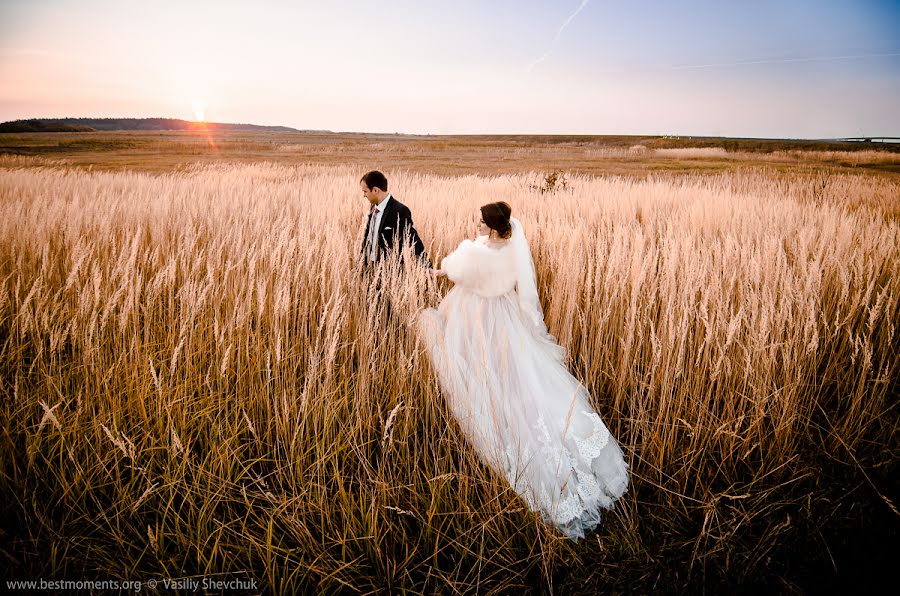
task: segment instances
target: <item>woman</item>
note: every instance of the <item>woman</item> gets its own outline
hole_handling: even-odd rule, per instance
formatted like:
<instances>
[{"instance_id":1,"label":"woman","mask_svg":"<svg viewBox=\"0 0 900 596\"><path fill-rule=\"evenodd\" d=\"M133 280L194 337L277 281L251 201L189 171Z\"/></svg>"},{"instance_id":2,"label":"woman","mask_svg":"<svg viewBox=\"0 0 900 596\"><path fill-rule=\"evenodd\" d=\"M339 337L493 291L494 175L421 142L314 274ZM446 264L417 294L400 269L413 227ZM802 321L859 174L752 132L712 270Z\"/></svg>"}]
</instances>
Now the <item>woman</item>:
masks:
<instances>
[{"instance_id":1,"label":"woman","mask_svg":"<svg viewBox=\"0 0 900 596\"><path fill-rule=\"evenodd\" d=\"M584 386L568 372L563 361L564 351L547 331L537 293L533 260L520 223L511 216L511 207L503 202L482 206L478 239L463 241L432 274L449 278L455 285L436 309L425 309L419 317L419 329L452 411L483 462L502 474L530 508L575 541L599 524L601 507L607 509L627 490L628 474L622 451L595 410Z\"/></svg>"}]
</instances>

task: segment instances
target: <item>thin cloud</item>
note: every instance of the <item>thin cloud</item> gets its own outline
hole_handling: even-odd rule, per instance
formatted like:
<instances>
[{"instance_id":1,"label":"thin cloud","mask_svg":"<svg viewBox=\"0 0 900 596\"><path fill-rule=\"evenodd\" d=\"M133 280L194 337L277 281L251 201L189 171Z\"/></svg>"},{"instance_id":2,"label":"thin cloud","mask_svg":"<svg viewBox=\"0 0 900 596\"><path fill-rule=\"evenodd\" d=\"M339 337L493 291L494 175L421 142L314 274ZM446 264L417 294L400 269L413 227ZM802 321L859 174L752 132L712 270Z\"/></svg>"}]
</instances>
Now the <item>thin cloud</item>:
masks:
<instances>
[{"instance_id":1,"label":"thin cloud","mask_svg":"<svg viewBox=\"0 0 900 596\"><path fill-rule=\"evenodd\" d=\"M559 28L554 38L554 42L559 38L563 31L570 23L585 7L588 4L589 0L583 0L579 6L564 22Z\"/></svg>"},{"instance_id":2,"label":"thin cloud","mask_svg":"<svg viewBox=\"0 0 900 596\"><path fill-rule=\"evenodd\" d=\"M544 61L552 54L552 50L564 30L572 21L586 6L589 2L589 0L582 0L581 4L573 11L557 30L551 43L551 47L542 55L537 59L527 66L527 71L530 72L538 64Z\"/></svg>"},{"instance_id":3,"label":"thin cloud","mask_svg":"<svg viewBox=\"0 0 900 596\"><path fill-rule=\"evenodd\" d=\"M796 58L784 59L774 59L752 60L723 63L715 63L673 66L670 70L684 70L727 67L754 65L795 63L860 59L882 57L895 57L900 56L900 53L882 53L878 54L865 54L819 57Z\"/></svg>"},{"instance_id":4,"label":"thin cloud","mask_svg":"<svg viewBox=\"0 0 900 596\"><path fill-rule=\"evenodd\" d=\"M536 65L541 63L547 59L552 52L549 50L546 52L528 66L529 73Z\"/></svg>"}]
</instances>

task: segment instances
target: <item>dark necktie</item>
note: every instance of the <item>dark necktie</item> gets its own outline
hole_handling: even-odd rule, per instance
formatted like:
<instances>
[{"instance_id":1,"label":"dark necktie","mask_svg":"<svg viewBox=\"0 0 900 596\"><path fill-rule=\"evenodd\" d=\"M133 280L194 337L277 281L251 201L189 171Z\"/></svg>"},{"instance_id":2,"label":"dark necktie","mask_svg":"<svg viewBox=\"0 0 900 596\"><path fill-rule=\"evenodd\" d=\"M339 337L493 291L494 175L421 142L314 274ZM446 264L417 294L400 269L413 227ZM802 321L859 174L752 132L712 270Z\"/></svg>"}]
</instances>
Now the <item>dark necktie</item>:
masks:
<instances>
[{"instance_id":1,"label":"dark necktie","mask_svg":"<svg viewBox=\"0 0 900 596\"><path fill-rule=\"evenodd\" d=\"M377 232L375 229L375 216L377 212L377 205L373 205L370 211L368 230L369 232L366 247L367 248L365 256L366 260L374 260L371 255Z\"/></svg>"}]
</instances>

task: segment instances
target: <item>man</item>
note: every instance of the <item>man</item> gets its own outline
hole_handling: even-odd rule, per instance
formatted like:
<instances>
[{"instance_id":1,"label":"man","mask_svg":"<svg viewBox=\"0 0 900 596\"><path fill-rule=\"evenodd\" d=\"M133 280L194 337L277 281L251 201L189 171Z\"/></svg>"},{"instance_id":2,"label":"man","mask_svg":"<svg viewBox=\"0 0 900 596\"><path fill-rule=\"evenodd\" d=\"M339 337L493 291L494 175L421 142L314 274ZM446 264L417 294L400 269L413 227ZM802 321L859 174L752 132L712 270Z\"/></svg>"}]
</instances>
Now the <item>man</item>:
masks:
<instances>
[{"instance_id":1,"label":"man","mask_svg":"<svg viewBox=\"0 0 900 596\"><path fill-rule=\"evenodd\" d=\"M364 195L371 205L362 246L361 253L364 265L371 265L385 257L394 246L409 239L412 243L415 256L426 266L431 269L431 263L428 257L423 243L414 227L410 210L388 192L388 181L381 171L370 171L360 178L360 186Z\"/></svg>"}]
</instances>

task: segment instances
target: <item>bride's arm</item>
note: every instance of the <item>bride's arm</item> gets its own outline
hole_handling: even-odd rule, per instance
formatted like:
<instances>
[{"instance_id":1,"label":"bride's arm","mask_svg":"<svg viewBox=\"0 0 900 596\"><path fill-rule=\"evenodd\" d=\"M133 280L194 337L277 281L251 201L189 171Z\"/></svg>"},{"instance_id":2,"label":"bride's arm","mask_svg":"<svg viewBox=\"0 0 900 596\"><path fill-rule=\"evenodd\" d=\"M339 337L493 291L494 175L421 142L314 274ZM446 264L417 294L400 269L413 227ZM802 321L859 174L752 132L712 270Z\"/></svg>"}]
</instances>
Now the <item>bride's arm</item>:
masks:
<instances>
[{"instance_id":1,"label":"bride's arm","mask_svg":"<svg viewBox=\"0 0 900 596\"><path fill-rule=\"evenodd\" d=\"M470 240L463 240L457 248L450 254L445 257L441 263L440 271L444 273L448 279L457 284L468 286L476 285L480 277L477 249L474 242Z\"/></svg>"}]
</instances>

